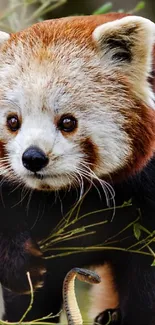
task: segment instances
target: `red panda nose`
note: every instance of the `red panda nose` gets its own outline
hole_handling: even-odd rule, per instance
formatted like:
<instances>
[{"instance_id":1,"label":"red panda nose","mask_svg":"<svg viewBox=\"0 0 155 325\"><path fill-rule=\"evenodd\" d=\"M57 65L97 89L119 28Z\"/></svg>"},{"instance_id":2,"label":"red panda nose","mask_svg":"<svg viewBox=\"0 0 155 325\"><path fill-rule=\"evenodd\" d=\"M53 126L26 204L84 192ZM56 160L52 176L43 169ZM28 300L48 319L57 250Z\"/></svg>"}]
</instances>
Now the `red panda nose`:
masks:
<instances>
[{"instance_id":1,"label":"red panda nose","mask_svg":"<svg viewBox=\"0 0 155 325\"><path fill-rule=\"evenodd\" d=\"M40 148L36 147L30 147L23 153L22 158L23 166L28 170L34 172L34 173L39 171L45 167L48 164L49 160L47 156L45 154Z\"/></svg>"}]
</instances>

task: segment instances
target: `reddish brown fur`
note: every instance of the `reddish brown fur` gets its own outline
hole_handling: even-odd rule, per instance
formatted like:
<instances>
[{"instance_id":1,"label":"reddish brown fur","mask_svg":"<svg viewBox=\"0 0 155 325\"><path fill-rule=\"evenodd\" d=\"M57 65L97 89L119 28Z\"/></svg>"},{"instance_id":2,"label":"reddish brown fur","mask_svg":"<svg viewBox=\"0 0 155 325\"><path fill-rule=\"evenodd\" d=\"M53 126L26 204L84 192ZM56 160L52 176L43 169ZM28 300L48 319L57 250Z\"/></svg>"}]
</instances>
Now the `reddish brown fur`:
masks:
<instances>
[{"instance_id":1,"label":"reddish brown fur","mask_svg":"<svg viewBox=\"0 0 155 325\"><path fill-rule=\"evenodd\" d=\"M34 245L33 244L31 240L27 240L24 247L26 251L30 254L34 256L41 256L43 255L41 251Z\"/></svg>"},{"instance_id":2,"label":"reddish brown fur","mask_svg":"<svg viewBox=\"0 0 155 325\"><path fill-rule=\"evenodd\" d=\"M5 154L4 144L1 140L0 142L0 158L3 158Z\"/></svg>"},{"instance_id":3,"label":"reddish brown fur","mask_svg":"<svg viewBox=\"0 0 155 325\"><path fill-rule=\"evenodd\" d=\"M117 170L117 172L113 174L113 179L119 179L119 181L137 172L142 169L153 155L155 150L155 112L143 103L138 101L134 98L132 96L130 89L130 85L125 77L122 77L122 80L129 98L131 99L131 105L130 109L126 109L126 107L120 109L121 113L125 116L124 130L126 131L129 136L131 140L131 145L133 149L132 155L128 161L127 165L122 169Z\"/></svg>"},{"instance_id":4,"label":"reddish brown fur","mask_svg":"<svg viewBox=\"0 0 155 325\"><path fill-rule=\"evenodd\" d=\"M129 173L134 172L135 172L142 169L143 167L153 154L155 146L155 127L154 129L155 121L155 116L154 111L147 107L141 103L137 103L137 107L135 107L135 110L139 111L139 117L141 114L141 120L139 124L138 114L134 116L134 111L133 113L131 119L132 117L132 127L130 128L128 127L128 123L126 129L130 135L132 141L132 145L134 149L133 154L127 167ZM129 119L131 117L125 116Z\"/></svg>"},{"instance_id":5,"label":"reddish brown fur","mask_svg":"<svg viewBox=\"0 0 155 325\"><path fill-rule=\"evenodd\" d=\"M102 24L116 19L120 19L127 15L120 13L112 13L107 15L92 16L88 16L70 17L64 18L51 20L38 23L25 30L11 35L11 37L8 41L6 46L6 48L4 44L4 50L8 48L12 44L13 40L16 44L19 38L23 40L23 44L24 44L33 48L34 43L33 39L41 39L46 48L51 42L58 43L64 42L66 40L70 42L74 42L80 45L85 47L94 48L94 43L92 39L92 33L96 27ZM40 50L40 59L44 58L49 58L47 53L43 47L41 52ZM51 52L50 54L50 61L51 59Z\"/></svg>"},{"instance_id":6,"label":"reddish brown fur","mask_svg":"<svg viewBox=\"0 0 155 325\"><path fill-rule=\"evenodd\" d=\"M131 106L131 110L126 110L124 107L123 113L126 119L124 126L125 131L129 134L131 140L131 144L133 149L132 151L132 155L128 161L127 165L123 169L118 170L113 176L113 178L120 181L137 172L143 168L151 158L153 156L155 148L155 114L153 110L141 103L137 102L133 108Z\"/></svg>"},{"instance_id":7,"label":"reddish brown fur","mask_svg":"<svg viewBox=\"0 0 155 325\"><path fill-rule=\"evenodd\" d=\"M6 166L7 165L6 162L3 162L2 159L5 158L6 152L5 147L5 143L1 141L0 142L0 167L1 167L5 165Z\"/></svg>"},{"instance_id":8,"label":"reddish brown fur","mask_svg":"<svg viewBox=\"0 0 155 325\"><path fill-rule=\"evenodd\" d=\"M99 160L98 149L96 145L94 144L90 138L86 138L82 143L80 143L81 148L82 146L82 150L85 154L86 155L85 160L88 164L88 168L89 166L93 171L95 166L99 165Z\"/></svg>"}]
</instances>

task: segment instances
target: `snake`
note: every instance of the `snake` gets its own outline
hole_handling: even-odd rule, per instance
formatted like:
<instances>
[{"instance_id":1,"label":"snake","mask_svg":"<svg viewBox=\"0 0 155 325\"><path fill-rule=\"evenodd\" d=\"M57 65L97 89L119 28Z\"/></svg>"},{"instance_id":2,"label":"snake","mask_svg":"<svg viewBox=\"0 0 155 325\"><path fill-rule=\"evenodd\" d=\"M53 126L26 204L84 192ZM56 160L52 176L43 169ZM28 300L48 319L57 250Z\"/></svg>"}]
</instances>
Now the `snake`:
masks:
<instances>
[{"instance_id":1,"label":"snake","mask_svg":"<svg viewBox=\"0 0 155 325\"><path fill-rule=\"evenodd\" d=\"M101 278L93 271L87 269L79 268L75 268L71 269L67 274L63 282L63 303L68 323L68 325L79 325L83 324L83 321L81 313L77 303L75 292L75 280L76 278L80 280L81 281L86 282L90 284L97 284L101 282Z\"/></svg>"}]
</instances>

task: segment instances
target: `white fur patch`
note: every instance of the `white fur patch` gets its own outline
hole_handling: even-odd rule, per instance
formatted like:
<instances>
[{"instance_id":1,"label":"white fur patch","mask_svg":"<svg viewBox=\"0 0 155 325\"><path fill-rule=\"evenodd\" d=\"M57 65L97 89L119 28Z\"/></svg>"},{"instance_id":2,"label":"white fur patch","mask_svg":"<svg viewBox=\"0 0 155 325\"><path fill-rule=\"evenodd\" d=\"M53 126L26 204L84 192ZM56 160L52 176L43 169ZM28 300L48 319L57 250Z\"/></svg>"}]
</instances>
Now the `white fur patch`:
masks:
<instances>
[{"instance_id":1,"label":"white fur patch","mask_svg":"<svg viewBox=\"0 0 155 325\"><path fill-rule=\"evenodd\" d=\"M8 33L1 31L0 32L0 46L2 44L10 38L10 35Z\"/></svg>"}]
</instances>

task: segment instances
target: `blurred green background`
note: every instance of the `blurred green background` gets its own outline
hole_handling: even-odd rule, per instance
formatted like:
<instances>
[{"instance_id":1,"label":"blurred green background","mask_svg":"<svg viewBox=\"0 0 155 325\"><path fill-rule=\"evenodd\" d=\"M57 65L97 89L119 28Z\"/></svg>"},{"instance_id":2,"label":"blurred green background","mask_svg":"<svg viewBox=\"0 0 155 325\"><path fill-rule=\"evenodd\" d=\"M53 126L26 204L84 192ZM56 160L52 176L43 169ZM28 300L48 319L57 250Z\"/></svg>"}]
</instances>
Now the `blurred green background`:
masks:
<instances>
[{"instance_id":1,"label":"blurred green background","mask_svg":"<svg viewBox=\"0 0 155 325\"><path fill-rule=\"evenodd\" d=\"M132 0L128 1L118 0L105 1L101 0L0 0L0 29L11 32L16 31L22 29L31 24L39 20L65 16L71 15L86 14L90 14L92 13L105 4L113 11L117 11L122 10L129 12L133 10L139 2L143 5L144 1ZM155 21L155 0L145 0L145 8L135 13L149 18Z\"/></svg>"},{"instance_id":2,"label":"blurred green background","mask_svg":"<svg viewBox=\"0 0 155 325\"><path fill-rule=\"evenodd\" d=\"M112 9L114 11L118 11L119 9L123 9L126 11L131 10L137 5L138 1L139 0L129 0L131 1L119 0L106 1L100 0L68 0L62 7L57 10L53 11L52 16L57 17L71 15L76 13L77 14L90 14L105 3L107 2L111 2L113 6ZM146 0L145 3L145 9L139 13L142 15L146 15L144 16L148 17L153 20L155 17L155 0Z\"/></svg>"}]
</instances>

